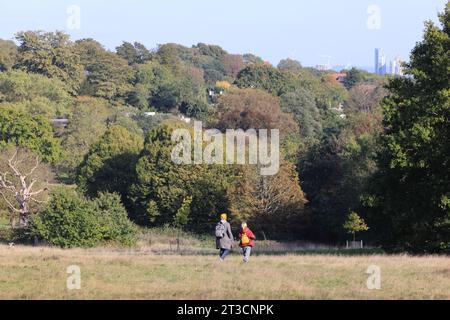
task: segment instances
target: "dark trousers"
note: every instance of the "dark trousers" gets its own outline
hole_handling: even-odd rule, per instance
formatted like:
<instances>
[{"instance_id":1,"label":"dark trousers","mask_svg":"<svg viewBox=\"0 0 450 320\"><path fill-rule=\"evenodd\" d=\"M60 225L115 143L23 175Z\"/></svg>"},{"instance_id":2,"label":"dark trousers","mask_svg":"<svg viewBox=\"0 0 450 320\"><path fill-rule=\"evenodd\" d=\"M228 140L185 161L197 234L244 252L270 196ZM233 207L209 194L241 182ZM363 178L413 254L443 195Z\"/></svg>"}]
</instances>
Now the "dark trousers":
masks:
<instances>
[{"instance_id":1,"label":"dark trousers","mask_svg":"<svg viewBox=\"0 0 450 320\"><path fill-rule=\"evenodd\" d=\"M231 250L227 249L220 249L220 254L219 252L220 257L222 260L226 258L225 257L229 254Z\"/></svg>"}]
</instances>

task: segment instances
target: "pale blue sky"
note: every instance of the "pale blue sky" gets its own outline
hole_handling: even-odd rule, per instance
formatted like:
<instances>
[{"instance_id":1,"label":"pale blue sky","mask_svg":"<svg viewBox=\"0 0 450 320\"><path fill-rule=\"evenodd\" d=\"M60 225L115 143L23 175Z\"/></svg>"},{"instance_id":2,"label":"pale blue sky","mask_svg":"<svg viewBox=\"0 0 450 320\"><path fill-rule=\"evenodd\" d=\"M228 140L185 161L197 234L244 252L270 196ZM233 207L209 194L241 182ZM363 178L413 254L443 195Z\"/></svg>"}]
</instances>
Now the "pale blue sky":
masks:
<instances>
[{"instance_id":1,"label":"pale blue sky","mask_svg":"<svg viewBox=\"0 0 450 320\"><path fill-rule=\"evenodd\" d=\"M201 42L219 45L231 53L254 53L275 64L281 59L288 57L296 59L309 66L328 61L322 56L332 56L331 64L340 65L373 66L374 47L383 47L389 59L399 56L406 59L415 43L422 37L423 21L429 19L437 21L437 13L442 10L447 0L271 0L234 0L222 1L200 0L165 0L161 1L143 0L0 0L0 38L12 39L15 33L22 30L62 30L71 34L73 39L93 37L112 50L123 41L140 41L151 49L162 43L174 42L189 46ZM68 15L66 11L69 5L78 5L81 9L81 30L69 30L67 26ZM381 29L370 30L367 26L368 15L367 10L370 5L377 5L381 10Z\"/></svg>"}]
</instances>

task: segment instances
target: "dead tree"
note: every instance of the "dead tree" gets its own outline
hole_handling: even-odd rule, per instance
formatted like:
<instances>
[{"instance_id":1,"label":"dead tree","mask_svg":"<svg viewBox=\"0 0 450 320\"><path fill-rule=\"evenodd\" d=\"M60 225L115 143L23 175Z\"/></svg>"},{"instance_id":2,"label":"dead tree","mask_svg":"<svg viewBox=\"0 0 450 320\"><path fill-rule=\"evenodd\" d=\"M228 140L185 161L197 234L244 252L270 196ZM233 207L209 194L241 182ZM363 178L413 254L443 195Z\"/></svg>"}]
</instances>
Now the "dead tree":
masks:
<instances>
[{"instance_id":1,"label":"dead tree","mask_svg":"<svg viewBox=\"0 0 450 320\"><path fill-rule=\"evenodd\" d=\"M28 226L30 216L32 212L31 206L35 208L45 202L45 195L48 188L48 176L50 173L48 166L40 162L39 157L32 154L28 151L23 151L16 148L13 153L12 157L5 156L6 152L2 152L2 168L0 172L0 194L4 202L11 212L11 223L14 228L14 217L18 215L19 219L19 225L22 229Z\"/></svg>"}]
</instances>

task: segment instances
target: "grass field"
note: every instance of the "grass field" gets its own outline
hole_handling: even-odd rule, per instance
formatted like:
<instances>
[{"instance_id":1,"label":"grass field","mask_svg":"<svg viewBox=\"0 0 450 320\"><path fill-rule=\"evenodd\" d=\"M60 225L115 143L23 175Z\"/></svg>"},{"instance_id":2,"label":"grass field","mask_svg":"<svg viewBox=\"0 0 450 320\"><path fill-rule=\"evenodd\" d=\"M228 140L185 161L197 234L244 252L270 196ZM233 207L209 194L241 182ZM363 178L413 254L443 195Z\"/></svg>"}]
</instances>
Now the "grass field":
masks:
<instances>
[{"instance_id":1,"label":"grass field","mask_svg":"<svg viewBox=\"0 0 450 320\"><path fill-rule=\"evenodd\" d=\"M238 255L230 256L224 263L220 263L215 255L158 255L144 249L79 249L65 250L50 248L38 248L17 246L12 248L1 244L0 249L0 299L207 299L412 299L450 299L450 257L422 257L374 255L366 256L306 255L259 255L254 257L249 265L244 265ZM370 264L381 267L381 290L369 290L365 284L369 275L365 273ZM81 290L67 290L67 268L70 264L81 267Z\"/></svg>"}]
</instances>

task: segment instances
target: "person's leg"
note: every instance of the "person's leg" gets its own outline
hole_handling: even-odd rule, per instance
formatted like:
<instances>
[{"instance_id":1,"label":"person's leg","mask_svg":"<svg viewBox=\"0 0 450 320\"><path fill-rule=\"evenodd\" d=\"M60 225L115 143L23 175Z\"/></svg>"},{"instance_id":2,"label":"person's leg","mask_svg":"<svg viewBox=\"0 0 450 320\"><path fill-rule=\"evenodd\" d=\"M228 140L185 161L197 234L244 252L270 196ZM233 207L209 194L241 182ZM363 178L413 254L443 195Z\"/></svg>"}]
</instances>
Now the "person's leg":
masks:
<instances>
[{"instance_id":1,"label":"person's leg","mask_svg":"<svg viewBox=\"0 0 450 320\"><path fill-rule=\"evenodd\" d=\"M248 246L244 248L244 262L248 263L249 262L252 249L252 247L250 246Z\"/></svg>"},{"instance_id":2,"label":"person's leg","mask_svg":"<svg viewBox=\"0 0 450 320\"><path fill-rule=\"evenodd\" d=\"M226 249L221 249L221 254L220 258L223 260L224 260L226 256L230 253L230 250Z\"/></svg>"}]
</instances>

